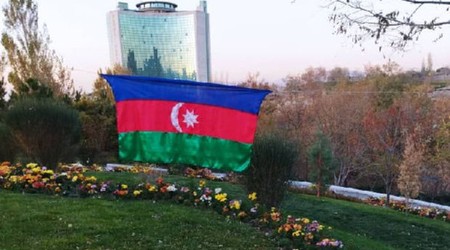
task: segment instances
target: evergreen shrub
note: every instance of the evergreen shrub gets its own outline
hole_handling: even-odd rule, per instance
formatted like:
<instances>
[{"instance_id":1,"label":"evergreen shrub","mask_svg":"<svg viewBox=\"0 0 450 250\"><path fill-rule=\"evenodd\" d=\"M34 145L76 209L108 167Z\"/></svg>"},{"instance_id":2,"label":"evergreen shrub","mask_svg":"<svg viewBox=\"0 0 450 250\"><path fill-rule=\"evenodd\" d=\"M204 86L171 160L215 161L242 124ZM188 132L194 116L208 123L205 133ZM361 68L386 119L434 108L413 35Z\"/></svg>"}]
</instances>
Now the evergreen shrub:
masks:
<instances>
[{"instance_id":1,"label":"evergreen shrub","mask_svg":"<svg viewBox=\"0 0 450 250\"><path fill-rule=\"evenodd\" d=\"M13 162L15 159L17 148L12 137L11 131L10 130L8 126L2 122L0 124L0 141L2 142L0 145L0 161L8 161Z\"/></svg>"},{"instance_id":2,"label":"evergreen shrub","mask_svg":"<svg viewBox=\"0 0 450 250\"><path fill-rule=\"evenodd\" d=\"M13 137L22 154L29 160L35 161L51 169L56 169L59 162L72 160L76 157L80 135L80 121L78 112L63 102L48 98L21 98L16 101L6 113L5 120L11 131Z\"/></svg>"},{"instance_id":3,"label":"evergreen shrub","mask_svg":"<svg viewBox=\"0 0 450 250\"><path fill-rule=\"evenodd\" d=\"M253 145L253 152L250 166L246 172L246 186L249 193L256 192L260 202L268 207L278 207L281 202L288 187L288 182L293 166L296 161L296 157L298 153L297 145L287 138L275 132L262 134L257 136Z\"/></svg>"}]
</instances>

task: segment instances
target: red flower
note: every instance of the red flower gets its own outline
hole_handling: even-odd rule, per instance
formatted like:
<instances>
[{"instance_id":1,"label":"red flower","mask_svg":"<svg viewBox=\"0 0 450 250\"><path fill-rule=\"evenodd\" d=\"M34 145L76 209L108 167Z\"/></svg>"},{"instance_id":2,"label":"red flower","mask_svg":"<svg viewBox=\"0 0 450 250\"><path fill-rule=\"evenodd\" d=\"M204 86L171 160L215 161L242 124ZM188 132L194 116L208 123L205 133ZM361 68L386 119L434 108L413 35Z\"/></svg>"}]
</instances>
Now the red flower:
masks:
<instances>
[{"instance_id":1,"label":"red flower","mask_svg":"<svg viewBox=\"0 0 450 250\"><path fill-rule=\"evenodd\" d=\"M33 182L32 185L32 187L36 189L43 188L45 185L45 183L41 182Z\"/></svg>"},{"instance_id":2,"label":"red flower","mask_svg":"<svg viewBox=\"0 0 450 250\"><path fill-rule=\"evenodd\" d=\"M164 179L162 177L158 177L156 181L156 183L160 186L164 183Z\"/></svg>"}]
</instances>

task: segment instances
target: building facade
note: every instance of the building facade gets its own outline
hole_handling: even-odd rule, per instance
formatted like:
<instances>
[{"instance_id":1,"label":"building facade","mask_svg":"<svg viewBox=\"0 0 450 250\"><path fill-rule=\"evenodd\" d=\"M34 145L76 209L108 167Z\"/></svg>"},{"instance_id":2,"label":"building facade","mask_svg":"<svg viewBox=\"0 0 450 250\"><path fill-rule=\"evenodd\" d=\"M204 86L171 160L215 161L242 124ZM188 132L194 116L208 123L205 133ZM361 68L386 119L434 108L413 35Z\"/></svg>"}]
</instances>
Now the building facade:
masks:
<instances>
[{"instance_id":1,"label":"building facade","mask_svg":"<svg viewBox=\"0 0 450 250\"><path fill-rule=\"evenodd\" d=\"M139 3L134 10L129 9L127 3L119 2L117 9L107 13L108 36L110 48L111 63L120 65L129 69L135 75L202 81L210 81L210 50L209 27L209 16L207 12L206 1L201 1L196 11L176 11L177 5L167 2L152 1Z\"/></svg>"}]
</instances>

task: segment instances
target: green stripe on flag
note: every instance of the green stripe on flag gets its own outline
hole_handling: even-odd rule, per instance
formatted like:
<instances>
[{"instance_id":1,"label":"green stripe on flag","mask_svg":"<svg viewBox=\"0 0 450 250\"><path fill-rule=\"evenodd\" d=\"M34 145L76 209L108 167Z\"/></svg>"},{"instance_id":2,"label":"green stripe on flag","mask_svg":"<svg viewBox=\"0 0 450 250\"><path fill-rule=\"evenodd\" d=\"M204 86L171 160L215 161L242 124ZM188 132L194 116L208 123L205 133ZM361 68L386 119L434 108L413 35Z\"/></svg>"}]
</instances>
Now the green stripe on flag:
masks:
<instances>
[{"instance_id":1,"label":"green stripe on flag","mask_svg":"<svg viewBox=\"0 0 450 250\"><path fill-rule=\"evenodd\" d=\"M252 144L247 144L226 140L189 134L160 132L130 132L119 134L119 158L125 161L131 161L155 163L174 163L187 164L199 166L240 172L246 169L250 163L250 157L252 148Z\"/></svg>"}]
</instances>

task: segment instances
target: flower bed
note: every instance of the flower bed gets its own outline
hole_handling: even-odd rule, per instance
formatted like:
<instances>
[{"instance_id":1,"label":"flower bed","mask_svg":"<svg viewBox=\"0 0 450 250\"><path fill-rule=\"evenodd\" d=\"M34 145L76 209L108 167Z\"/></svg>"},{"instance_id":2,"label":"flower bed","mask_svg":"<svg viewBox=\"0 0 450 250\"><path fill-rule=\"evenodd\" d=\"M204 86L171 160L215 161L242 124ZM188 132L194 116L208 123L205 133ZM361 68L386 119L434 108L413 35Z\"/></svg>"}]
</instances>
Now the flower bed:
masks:
<instances>
[{"instance_id":1,"label":"flower bed","mask_svg":"<svg viewBox=\"0 0 450 250\"><path fill-rule=\"evenodd\" d=\"M0 168L0 188L13 191L48 194L73 197L88 197L112 199L142 199L165 200L206 209L212 209L223 215L228 219L233 219L248 223L258 228L278 241L280 246L284 248L295 248L328 247L335 248L344 246L341 241L327 238L326 233L332 229L307 218L296 218L290 215L283 217L282 213L276 208L266 209L258 203L257 194L252 192L245 200L234 199L220 188L212 189L206 186L206 180L200 180L197 185L191 187L178 185L165 182L160 176L154 183L143 183L131 186L125 183L99 182L94 176L84 176L85 168L65 166L61 168L63 172L57 173L33 163L24 166L1 163ZM141 168L132 170L146 172L148 168ZM93 170L100 171L96 166Z\"/></svg>"},{"instance_id":2,"label":"flower bed","mask_svg":"<svg viewBox=\"0 0 450 250\"><path fill-rule=\"evenodd\" d=\"M450 222L450 212L442 210L436 208L424 207L415 207L411 206L405 201L399 201L391 200L389 203L389 207L396 210L413 214L423 217L441 220L448 222ZM378 206L386 206L386 199L380 198L376 198L373 197L366 199L366 203L371 205Z\"/></svg>"},{"instance_id":3,"label":"flower bed","mask_svg":"<svg viewBox=\"0 0 450 250\"><path fill-rule=\"evenodd\" d=\"M384 197L372 197L371 194L379 194L374 192L342 187L331 185L324 195L329 197L355 202L361 202L376 206L385 206L386 200ZM437 207L415 206L407 203L405 199L401 200L395 200L391 195L390 205L389 207L395 210L413 214L428 218L442 220L450 223L450 211L445 210ZM290 189L293 191L309 194L315 194L315 185L308 182L301 182L297 181L291 183ZM441 205L436 204L434 205L442 207ZM415 200L415 204L420 201Z\"/></svg>"}]
</instances>

